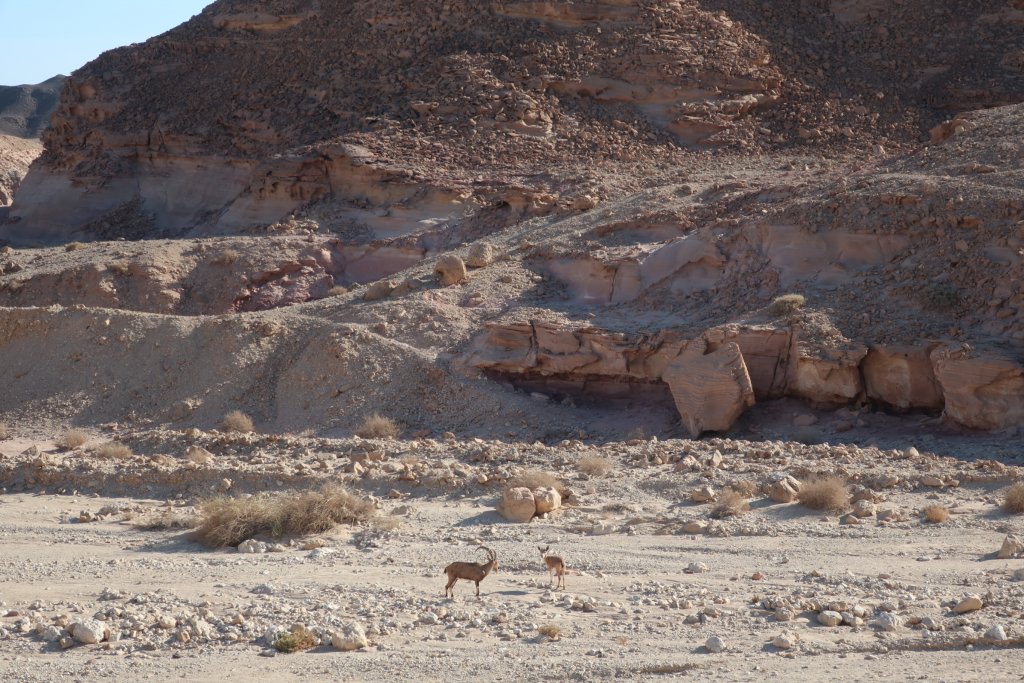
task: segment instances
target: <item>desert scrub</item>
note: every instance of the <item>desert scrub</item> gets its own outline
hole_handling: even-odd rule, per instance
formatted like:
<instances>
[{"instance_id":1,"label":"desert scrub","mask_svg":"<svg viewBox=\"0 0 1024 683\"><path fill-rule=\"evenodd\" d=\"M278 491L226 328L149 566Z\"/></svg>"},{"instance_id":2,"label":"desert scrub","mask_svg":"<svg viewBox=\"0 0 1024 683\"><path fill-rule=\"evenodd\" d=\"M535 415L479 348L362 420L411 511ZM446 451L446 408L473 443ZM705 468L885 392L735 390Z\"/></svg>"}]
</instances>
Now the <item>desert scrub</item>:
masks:
<instances>
[{"instance_id":1,"label":"desert scrub","mask_svg":"<svg viewBox=\"0 0 1024 683\"><path fill-rule=\"evenodd\" d=\"M107 270L116 275L125 276L129 274L130 270L130 266L127 262L122 260L123 261L116 261L112 262L107 265Z\"/></svg>"},{"instance_id":2,"label":"desert scrub","mask_svg":"<svg viewBox=\"0 0 1024 683\"><path fill-rule=\"evenodd\" d=\"M358 437L369 439L396 439L400 434L400 429L397 423L390 418L375 413L365 417L362 423L355 433Z\"/></svg>"},{"instance_id":3,"label":"desert scrub","mask_svg":"<svg viewBox=\"0 0 1024 683\"><path fill-rule=\"evenodd\" d=\"M742 493L730 487L726 487L713 507L710 512L711 517L719 519L738 516L747 512L750 508L748 501Z\"/></svg>"},{"instance_id":4,"label":"desert scrub","mask_svg":"<svg viewBox=\"0 0 1024 683\"><path fill-rule=\"evenodd\" d=\"M327 293L327 297L334 297L343 295L349 292L348 288L344 286L336 285L330 289Z\"/></svg>"},{"instance_id":5,"label":"desert scrub","mask_svg":"<svg viewBox=\"0 0 1024 683\"><path fill-rule=\"evenodd\" d=\"M195 528L199 525L200 519L196 514L185 513L167 510L157 515L151 515L133 520L133 526L141 530L151 531L190 530Z\"/></svg>"},{"instance_id":6,"label":"desert scrub","mask_svg":"<svg viewBox=\"0 0 1024 683\"><path fill-rule=\"evenodd\" d=\"M924 508L923 515L926 522L934 524L939 524L948 521L950 514L947 508L938 504L933 504Z\"/></svg>"},{"instance_id":7,"label":"desert scrub","mask_svg":"<svg viewBox=\"0 0 1024 683\"><path fill-rule=\"evenodd\" d=\"M538 470L526 470L510 478L507 482L507 487L511 488L524 487L533 490L539 488L552 488L559 489L563 487L562 482L555 476L549 473Z\"/></svg>"},{"instance_id":8,"label":"desert scrub","mask_svg":"<svg viewBox=\"0 0 1024 683\"><path fill-rule=\"evenodd\" d=\"M71 242L65 245L65 251L70 252L80 250L85 248L85 245L83 243L75 241L76 242Z\"/></svg>"},{"instance_id":9,"label":"desert scrub","mask_svg":"<svg viewBox=\"0 0 1024 683\"><path fill-rule=\"evenodd\" d=\"M89 439L88 434L81 430L69 430L58 440L56 445L62 450L69 451L73 451L78 449L85 445Z\"/></svg>"},{"instance_id":10,"label":"desert scrub","mask_svg":"<svg viewBox=\"0 0 1024 683\"><path fill-rule=\"evenodd\" d=\"M375 506L372 501L337 485L328 485L318 491L296 493L260 494L244 498L219 497L204 502L200 508L201 521L195 532L197 540L208 547L222 547L235 546L258 535L267 535L275 538L324 533L339 524L357 524L369 521L375 515Z\"/></svg>"},{"instance_id":11,"label":"desert scrub","mask_svg":"<svg viewBox=\"0 0 1024 683\"><path fill-rule=\"evenodd\" d=\"M133 456L134 454L131 448L125 444L115 441L109 441L98 446L92 451L95 456L102 459L119 460L124 460Z\"/></svg>"},{"instance_id":12,"label":"desert scrub","mask_svg":"<svg viewBox=\"0 0 1024 683\"><path fill-rule=\"evenodd\" d=\"M770 313L776 317L790 314L803 307L806 302L806 298L800 294L790 293L778 297L773 300L769 308Z\"/></svg>"},{"instance_id":13,"label":"desert scrub","mask_svg":"<svg viewBox=\"0 0 1024 683\"><path fill-rule=\"evenodd\" d=\"M293 628L292 632L284 634L278 637L273 644L274 649L282 653L289 654L310 649L319 644L319 640L313 632L306 628L297 626Z\"/></svg>"},{"instance_id":14,"label":"desert scrub","mask_svg":"<svg viewBox=\"0 0 1024 683\"><path fill-rule=\"evenodd\" d=\"M549 624L538 627L537 632L551 640L556 641L561 639L561 630L559 626L552 624Z\"/></svg>"},{"instance_id":15,"label":"desert scrub","mask_svg":"<svg viewBox=\"0 0 1024 683\"><path fill-rule=\"evenodd\" d=\"M226 431L238 433L249 433L254 431L254 424L251 418L243 412L238 410L234 410L226 414L223 419L223 426Z\"/></svg>"},{"instance_id":16,"label":"desert scrub","mask_svg":"<svg viewBox=\"0 0 1024 683\"><path fill-rule=\"evenodd\" d=\"M801 505L810 509L834 513L842 512L850 508L850 496L843 479L836 477L816 478L806 482L801 486L798 495L798 500Z\"/></svg>"},{"instance_id":17,"label":"desert scrub","mask_svg":"<svg viewBox=\"0 0 1024 683\"><path fill-rule=\"evenodd\" d=\"M1024 483L1017 483L1008 488L1004 493L1003 502L1003 508L1006 513L1017 514L1024 513Z\"/></svg>"},{"instance_id":18,"label":"desert scrub","mask_svg":"<svg viewBox=\"0 0 1024 683\"><path fill-rule=\"evenodd\" d=\"M610 473L613 468L613 462L609 458L600 456L591 455L585 456L579 461L578 468L580 472L589 476L594 477L604 476Z\"/></svg>"},{"instance_id":19,"label":"desert scrub","mask_svg":"<svg viewBox=\"0 0 1024 683\"><path fill-rule=\"evenodd\" d=\"M213 264L219 266L229 266L236 262L241 257L238 251L232 249L228 249L217 255L212 261Z\"/></svg>"},{"instance_id":20,"label":"desert scrub","mask_svg":"<svg viewBox=\"0 0 1024 683\"><path fill-rule=\"evenodd\" d=\"M6 440L12 437L9 428L6 423L0 422L0 440Z\"/></svg>"}]
</instances>

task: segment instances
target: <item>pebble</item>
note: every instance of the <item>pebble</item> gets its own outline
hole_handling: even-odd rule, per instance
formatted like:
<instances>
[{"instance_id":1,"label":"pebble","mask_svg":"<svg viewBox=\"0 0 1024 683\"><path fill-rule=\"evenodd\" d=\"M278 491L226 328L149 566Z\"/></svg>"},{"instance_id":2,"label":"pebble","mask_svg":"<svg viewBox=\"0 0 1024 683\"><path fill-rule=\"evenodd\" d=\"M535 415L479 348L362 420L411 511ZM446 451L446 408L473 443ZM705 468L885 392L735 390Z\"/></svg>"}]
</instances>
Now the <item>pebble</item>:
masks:
<instances>
[{"instance_id":1,"label":"pebble","mask_svg":"<svg viewBox=\"0 0 1024 683\"><path fill-rule=\"evenodd\" d=\"M712 653L722 653L727 647L723 639L717 636L710 636L705 643L705 648Z\"/></svg>"},{"instance_id":2,"label":"pebble","mask_svg":"<svg viewBox=\"0 0 1024 683\"><path fill-rule=\"evenodd\" d=\"M824 610L817 615L817 620L821 625L832 627L839 626L843 621L842 615L838 612L831 610Z\"/></svg>"},{"instance_id":3,"label":"pebble","mask_svg":"<svg viewBox=\"0 0 1024 683\"><path fill-rule=\"evenodd\" d=\"M792 633L787 631L773 638L772 645L783 650L788 650L794 647L798 642L798 637Z\"/></svg>"}]
</instances>

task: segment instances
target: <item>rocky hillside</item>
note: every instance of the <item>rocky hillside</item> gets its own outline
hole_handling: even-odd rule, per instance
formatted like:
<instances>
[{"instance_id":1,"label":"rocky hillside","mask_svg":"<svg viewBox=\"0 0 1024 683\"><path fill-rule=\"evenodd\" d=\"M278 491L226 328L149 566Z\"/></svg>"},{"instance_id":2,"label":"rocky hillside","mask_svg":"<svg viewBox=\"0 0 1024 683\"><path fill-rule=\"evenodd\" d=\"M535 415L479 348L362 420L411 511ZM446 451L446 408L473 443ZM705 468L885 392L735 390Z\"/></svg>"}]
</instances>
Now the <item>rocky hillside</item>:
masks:
<instances>
[{"instance_id":1,"label":"rocky hillside","mask_svg":"<svg viewBox=\"0 0 1024 683\"><path fill-rule=\"evenodd\" d=\"M0 135L32 139L39 138L42 133L50 124L50 117L57 107L67 77L58 75L42 83L34 85L0 86Z\"/></svg>"},{"instance_id":2,"label":"rocky hillside","mask_svg":"<svg viewBox=\"0 0 1024 683\"><path fill-rule=\"evenodd\" d=\"M312 215L327 228L370 239L421 232L440 225L471 230L592 202L592 196L642 184L643 176L690 161L699 149L757 154L788 147L838 151L910 144L955 111L1020 101L1019 7L1013 2L840 1L755 3L744 0L656 2L425 2L280 0L260 3L220 0L185 25L145 43L109 52L74 74L46 140L47 152L1 236L18 243L54 243L69 239L238 233L277 222L297 211Z\"/></svg>"}]
</instances>

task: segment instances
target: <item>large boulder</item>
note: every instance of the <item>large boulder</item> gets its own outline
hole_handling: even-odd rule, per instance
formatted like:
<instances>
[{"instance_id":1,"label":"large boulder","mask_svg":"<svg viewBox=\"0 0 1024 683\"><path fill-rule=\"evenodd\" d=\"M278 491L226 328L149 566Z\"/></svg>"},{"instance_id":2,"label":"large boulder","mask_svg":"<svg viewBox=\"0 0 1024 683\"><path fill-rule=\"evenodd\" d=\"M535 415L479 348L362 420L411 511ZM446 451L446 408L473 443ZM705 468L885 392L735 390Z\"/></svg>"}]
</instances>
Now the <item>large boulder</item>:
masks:
<instances>
[{"instance_id":1,"label":"large boulder","mask_svg":"<svg viewBox=\"0 0 1024 683\"><path fill-rule=\"evenodd\" d=\"M108 627L102 622L92 619L86 619L75 623L71 626L70 631L73 638L79 642L85 644L96 644L101 642L106 639L109 633Z\"/></svg>"},{"instance_id":2,"label":"large boulder","mask_svg":"<svg viewBox=\"0 0 1024 683\"><path fill-rule=\"evenodd\" d=\"M542 487L534 490L533 493L537 515L548 513L558 509L561 505L561 495L554 487Z\"/></svg>"},{"instance_id":3,"label":"large boulder","mask_svg":"<svg viewBox=\"0 0 1024 683\"><path fill-rule=\"evenodd\" d=\"M517 522L528 522L537 514L537 508L533 492L527 487L513 487L505 490L497 507L497 512L507 520Z\"/></svg>"},{"instance_id":4,"label":"large boulder","mask_svg":"<svg viewBox=\"0 0 1024 683\"><path fill-rule=\"evenodd\" d=\"M462 258L454 254L445 254L439 258L435 267L435 273L440 279L442 286L450 286L461 283L466 280L468 276L466 266Z\"/></svg>"},{"instance_id":5,"label":"large boulder","mask_svg":"<svg viewBox=\"0 0 1024 683\"><path fill-rule=\"evenodd\" d=\"M663 372L662 379L668 384L683 422L692 436L697 437L706 431L727 431L744 411L756 402L750 377L738 345L732 341L709 353L705 353L707 345L705 341L699 340L690 344Z\"/></svg>"},{"instance_id":6,"label":"large boulder","mask_svg":"<svg viewBox=\"0 0 1024 683\"><path fill-rule=\"evenodd\" d=\"M354 623L349 623L342 627L342 629L331 634L331 642L334 648L341 651L352 651L362 649L368 647L369 645L365 632L361 625Z\"/></svg>"}]
</instances>

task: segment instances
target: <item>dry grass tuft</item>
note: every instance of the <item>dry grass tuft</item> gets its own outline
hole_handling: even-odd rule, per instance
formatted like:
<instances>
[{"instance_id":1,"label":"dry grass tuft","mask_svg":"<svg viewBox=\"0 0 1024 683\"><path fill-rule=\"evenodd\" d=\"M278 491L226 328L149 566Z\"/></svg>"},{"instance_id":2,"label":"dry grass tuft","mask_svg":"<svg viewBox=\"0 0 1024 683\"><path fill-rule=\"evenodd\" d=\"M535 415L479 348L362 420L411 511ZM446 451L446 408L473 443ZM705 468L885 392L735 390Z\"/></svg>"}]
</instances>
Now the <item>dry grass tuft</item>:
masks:
<instances>
[{"instance_id":1,"label":"dry grass tuft","mask_svg":"<svg viewBox=\"0 0 1024 683\"><path fill-rule=\"evenodd\" d=\"M223 419L223 426L226 431L240 433L250 433L254 431L254 424L251 418L243 412L238 410L234 410L226 414Z\"/></svg>"},{"instance_id":2,"label":"dry grass tuft","mask_svg":"<svg viewBox=\"0 0 1024 683\"><path fill-rule=\"evenodd\" d=\"M780 296L774 299L769 308L770 313L774 316L781 316L790 314L803 307L806 303L806 299L803 295L790 293Z\"/></svg>"},{"instance_id":3,"label":"dry grass tuft","mask_svg":"<svg viewBox=\"0 0 1024 683\"><path fill-rule=\"evenodd\" d=\"M395 439L399 437L401 431L397 423L390 418L382 416L378 414L373 414L364 418L362 425L356 430L356 435L362 438L371 439Z\"/></svg>"},{"instance_id":4,"label":"dry grass tuft","mask_svg":"<svg viewBox=\"0 0 1024 683\"><path fill-rule=\"evenodd\" d=\"M538 627L537 632L551 640L561 640L561 630L559 626L553 624L549 624Z\"/></svg>"},{"instance_id":5,"label":"dry grass tuft","mask_svg":"<svg viewBox=\"0 0 1024 683\"><path fill-rule=\"evenodd\" d=\"M85 245L83 243L75 241L76 242L71 242L65 245L66 252L70 252L80 250L85 248Z\"/></svg>"},{"instance_id":6,"label":"dry grass tuft","mask_svg":"<svg viewBox=\"0 0 1024 683\"><path fill-rule=\"evenodd\" d=\"M100 445L93 450L93 454L97 457L102 459L123 460L127 459L133 456L134 454L131 448L125 444L115 441L111 441Z\"/></svg>"},{"instance_id":7,"label":"dry grass tuft","mask_svg":"<svg viewBox=\"0 0 1024 683\"><path fill-rule=\"evenodd\" d=\"M559 489L563 486L559 479L552 474L538 470L528 470L514 476L507 481L507 488L525 487L532 490L538 488L554 488Z\"/></svg>"},{"instance_id":8,"label":"dry grass tuft","mask_svg":"<svg viewBox=\"0 0 1024 683\"><path fill-rule=\"evenodd\" d=\"M394 532L401 528L402 524L402 518L393 515L382 516L374 517L370 522L371 527L376 531L384 533Z\"/></svg>"},{"instance_id":9,"label":"dry grass tuft","mask_svg":"<svg viewBox=\"0 0 1024 683\"><path fill-rule=\"evenodd\" d=\"M262 533L273 537L294 536L323 533L342 523L355 524L368 521L374 516L375 507L373 502L337 485L329 485L317 491L281 494L261 494L246 498L216 498L206 501L201 507L202 520L196 531L196 539L208 547L222 547L235 546Z\"/></svg>"},{"instance_id":10,"label":"dry grass tuft","mask_svg":"<svg viewBox=\"0 0 1024 683\"><path fill-rule=\"evenodd\" d=\"M152 531L189 530L196 528L199 524L199 517L194 514L188 514L175 511L167 510L155 516L148 516L134 521L133 526L141 530Z\"/></svg>"},{"instance_id":11,"label":"dry grass tuft","mask_svg":"<svg viewBox=\"0 0 1024 683\"><path fill-rule=\"evenodd\" d=\"M130 266L127 262L122 260L123 261L116 261L112 262L107 265L107 270L117 275L124 276L128 275L130 272Z\"/></svg>"},{"instance_id":12,"label":"dry grass tuft","mask_svg":"<svg viewBox=\"0 0 1024 683\"><path fill-rule=\"evenodd\" d=\"M326 297L331 297L340 296L348 293L350 291L346 286L336 285L329 290Z\"/></svg>"},{"instance_id":13,"label":"dry grass tuft","mask_svg":"<svg viewBox=\"0 0 1024 683\"><path fill-rule=\"evenodd\" d=\"M241 257L238 251L232 249L228 249L217 255L212 261L213 264L219 266L229 266L236 262Z\"/></svg>"},{"instance_id":14,"label":"dry grass tuft","mask_svg":"<svg viewBox=\"0 0 1024 683\"><path fill-rule=\"evenodd\" d=\"M750 507L746 498L738 491L730 487L726 487L723 491L717 502L711 509L710 514L713 518L723 518L739 516L749 511Z\"/></svg>"},{"instance_id":15,"label":"dry grass tuft","mask_svg":"<svg viewBox=\"0 0 1024 683\"><path fill-rule=\"evenodd\" d=\"M578 467L580 472L593 477L604 476L610 473L613 468L613 461L608 458L600 456L590 455L582 458L579 462Z\"/></svg>"},{"instance_id":16,"label":"dry grass tuft","mask_svg":"<svg viewBox=\"0 0 1024 683\"><path fill-rule=\"evenodd\" d=\"M61 449L67 451L71 451L79 449L87 443L89 439L88 434L81 430L68 430L57 442L57 446Z\"/></svg>"},{"instance_id":17,"label":"dry grass tuft","mask_svg":"<svg viewBox=\"0 0 1024 683\"><path fill-rule=\"evenodd\" d=\"M1017 514L1024 513L1024 483L1017 483L1008 488L1004 493L1003 504L1003 508L1006 513Z\"/></svg>"},{"instance_id":18,"label":"dry grass tuft","mask_svg":"<svg viewBox=\"0 0 1024 683\"><path fill-rule=\"evenodd\" d=\"M850 507L850 496L843 479L835 477L811 479L802 485L798 494L798 500L801 505L811 509L834 513L843 512Z\"/></svg>"},{"instance_id":19,"label":"dry grass tuft","mask_svg":"<svg viewBox=\"0 0 1024 683\"><path fill-rule=\"evenodd\" d=\"M12 437L8 425L5 423L0 423L0 440L6 440Z\"/></svg>"},{"instance_id":20,"label":"dry grass tuft","mask_svg":"<svg viewBox=\"0 0 1024 683\"><path fill-rule=\"evenodd\" d=\"M938 504L933 504L924 508L923 513L926 522L935 524L939 524L948 521L950 514L947 508Z\"/></svg>"}]
</instances>

